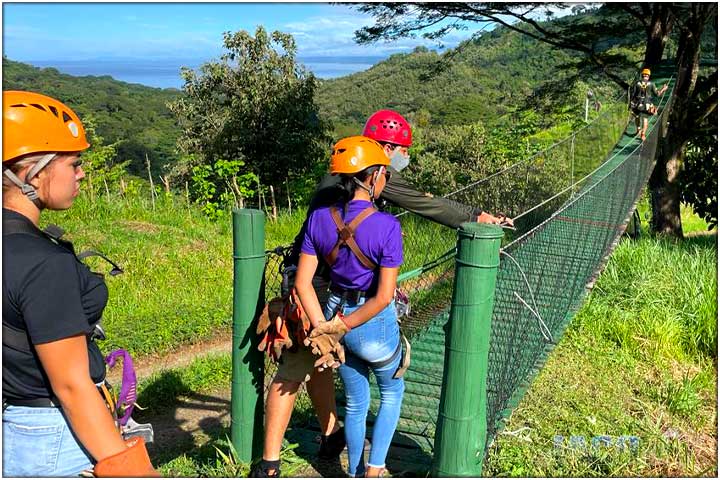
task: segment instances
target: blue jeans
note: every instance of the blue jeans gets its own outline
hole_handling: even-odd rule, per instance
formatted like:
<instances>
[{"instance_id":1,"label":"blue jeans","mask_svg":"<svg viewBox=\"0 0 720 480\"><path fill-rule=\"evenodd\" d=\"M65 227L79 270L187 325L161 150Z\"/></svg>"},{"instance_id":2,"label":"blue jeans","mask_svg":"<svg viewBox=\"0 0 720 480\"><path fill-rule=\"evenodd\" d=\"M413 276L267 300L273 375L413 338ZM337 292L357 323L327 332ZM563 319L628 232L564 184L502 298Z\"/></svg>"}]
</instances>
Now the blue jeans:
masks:
<instances>
[{"instance_id":1,"label":"blue jeans","mask_svg":"<svg viewBox=\"0 0 720 480\"><path fill-rule=\"evenodd\" d=\"M345 386L346 402L346 413L344 422L349 464L348 473L352 476L364 476L366 467L364 461L364 441L366 433L366 419L370 404L369 371L373 372L379 388L381 400L373 431L368 465L380 468L384 467L387 453L399 419L404 389L404 379L394 379L393 376L399 366L402 355L397 351L400 344L400 335L394 302L370 320L347 333L342 340L346 353L346 362L338 370ZM341 309L346 315L355 310L364 303L364 299L357 303L347 303L342 306L340 297L332 294L325 309L325 315L329 320L336 311ZM384 366L373 365L389 360L393 360Z\"/></svg>"},{"instance_id":2,"label":"blue jeans","mask_svg":"<svg viewBox=\"0 0 720 480\"><path fill-rule=\"evenodd\" d=\"M4 477L62 477L77 476L84 470L93 468L92 458L77 441L60 408L47 408L8 406L2 416L3 432L2 453L3 461L2 472Z\"/></svg>"}]
</instances>

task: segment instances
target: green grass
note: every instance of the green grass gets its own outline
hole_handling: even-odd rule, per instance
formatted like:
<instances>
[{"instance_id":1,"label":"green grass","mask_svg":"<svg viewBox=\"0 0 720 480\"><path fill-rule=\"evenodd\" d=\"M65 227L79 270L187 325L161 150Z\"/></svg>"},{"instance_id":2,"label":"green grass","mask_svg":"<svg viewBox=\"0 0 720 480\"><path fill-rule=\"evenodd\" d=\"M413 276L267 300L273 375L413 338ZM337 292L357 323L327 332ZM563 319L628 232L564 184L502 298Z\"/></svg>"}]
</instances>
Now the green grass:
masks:
<instances>
[{"instance_id":1,"label":"green grass","mask_svg":"<svg viewBox=\"0 0 720 480\"><path fill-rule=\"evenodd\" d=\"M652 237L645 231L638 241L625 239L617 248L587 301L573 320L568 330L490 450L484 473L488 476L550 476L554 477L623 476L717 476L716 397L717 369L717 236L696 236L680 241ZM625 434L639 437L638 451L621 450L615 447L572 449L567 444L572 435L590 438L599 435L608 435L615 439ZM692 228L702 232L707 226L684 207L683 218L686 233ZM553 440L556 434L565 437L565 446L558 449Z\"/></svg>"},{"instance_id":2,"label":"green grass","mask_svg":"<svg viewBox=\"0 0 720 480\"><path fill-rule=\"evenodd\" d=\"M195 208L188 209L183 202L160 199L154 212L148 199L137 198L127 201L120 198L98 198L93 204L87 196L80 196L71 210L51 213L44 220L62 226L78 251L91 248L103 252L124 269L124 273L114 277L106 276L110 295L103 322L109 337L102 347L106 350L122 347L134 354L165 353L181 344L209 338L220 329L230 326L232 287L232 248L230 222L210 222ZM87 261L95 270L108 273L108 264L94 257Z\"/></svg>"}]
</instances>

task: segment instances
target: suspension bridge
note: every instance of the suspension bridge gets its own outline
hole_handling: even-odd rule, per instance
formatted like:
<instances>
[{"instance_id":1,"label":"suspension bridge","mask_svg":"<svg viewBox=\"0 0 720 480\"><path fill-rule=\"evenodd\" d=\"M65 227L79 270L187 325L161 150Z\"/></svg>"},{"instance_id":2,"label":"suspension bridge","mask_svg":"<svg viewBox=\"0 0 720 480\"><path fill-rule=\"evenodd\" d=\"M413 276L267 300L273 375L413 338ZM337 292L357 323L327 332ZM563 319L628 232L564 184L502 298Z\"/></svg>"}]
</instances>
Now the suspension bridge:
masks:
<instances>
[{"instance_id":1,"label":"suspension bridge","mask_svg":"<svg viewBox=\"0 0 720 480\"><path fill-rule=\"evenodd\" d=\"M622 104L620 113L607 113L548 148L449 194L449 198L493 212L503 212L514 219L517 230L498 233L492 266L496 288L485 293L481 284L468 295L480 297L492 306L485 318L471 318L473 326L452 325L453 309L463 309L457 290L461 266L478 266L460 258L458 233L405 211L398 214L404 231L405 261L398 284L411 300L411 314L402 319L402 328L412 343L412 364L405 376L406 387L401 416L387 462L389 470L420 475L479 476L488 448L522 398L587 295L624 232L653 169L658 142L666 128L667 107L674 85L671 65L665 65L653 71L656 85L670 84L658 103L658 113L650 118L645 142L636 134ZM241 390L239 383L252 382L258 394L237 394L249 418L233 419L233 443L252 444L257 453L258 432L262 432L262 388L272 377L275 367L269 364L246 373L233 371L233 389ZM280 294L280 248L260 254L236 253L236 260L253 262L262 272L261 298L269 299ZM471 352L472 365L445 364L459 349L452 346L451 332L471 327L487 348ZM475 411L454 417L448 406L457 392L451 391L457 376L470 383L481 381ZM293 427L286 436L309 453L316 452L317 423L311 420L307 425ZM372 436L372 422L379 403L377 388L373 386L367 438ZM248 344L253 327L234 333L236 350ZM461 438L449 436L447 424L469 425ZM258 309L252 291L245 293L250 316ZM444 450L442 436L453 441L458 451L450 455ZM338 381L337 396L340 417L344 414L342 384ZM259 238L250 242L263 249ZM465 452L473 459L459 458ZM606 152L601 145L613 145Z\"/></svg>"}]
</instances>

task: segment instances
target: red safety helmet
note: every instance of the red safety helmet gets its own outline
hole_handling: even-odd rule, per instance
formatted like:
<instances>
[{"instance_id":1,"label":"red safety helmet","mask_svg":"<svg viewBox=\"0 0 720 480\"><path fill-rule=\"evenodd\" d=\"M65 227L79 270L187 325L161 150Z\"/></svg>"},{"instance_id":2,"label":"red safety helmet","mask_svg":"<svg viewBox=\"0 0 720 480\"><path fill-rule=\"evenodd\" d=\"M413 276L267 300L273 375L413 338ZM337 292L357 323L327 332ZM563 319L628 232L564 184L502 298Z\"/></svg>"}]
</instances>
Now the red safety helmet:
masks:
<instances>
[{"instance_id":1,"label":"red safety helmet","mask_svg":"<svg viewBox=\"0 0 720 480\"><path fill-rule=\"evenodd\" d=\"M406 147L410 147L412 143L412 131L409 124L402 115L392 110L379 110L369 117L364 127L362 135L373 139L379 142L387 142Z\"/></svg>"}]
</instances>

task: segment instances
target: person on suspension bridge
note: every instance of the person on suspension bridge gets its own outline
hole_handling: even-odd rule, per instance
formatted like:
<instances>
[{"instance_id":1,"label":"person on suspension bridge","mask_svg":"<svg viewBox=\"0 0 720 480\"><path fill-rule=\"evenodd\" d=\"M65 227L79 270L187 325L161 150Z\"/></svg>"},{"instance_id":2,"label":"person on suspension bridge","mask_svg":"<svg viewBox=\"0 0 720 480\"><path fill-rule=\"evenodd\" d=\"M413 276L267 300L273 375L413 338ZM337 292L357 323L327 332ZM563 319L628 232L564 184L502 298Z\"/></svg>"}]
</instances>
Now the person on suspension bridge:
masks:
<instances>
[{"instance_id":1,"label":"person on suspension bridge","mask_svg":"<svg viewBox=\"0 0 720 480\"><path fill-rule=\"evenodd\" d=\"M99 323L108 298L108 290L101 276L90 271L76 256L71 244L38 228L43 210L65 210L72 207L84 175L79 154L89 147L81 121L71 109L55 99L32 92L4 91L3 96L3 316L3 382L3 475L11 477L35 477L76 476L91 471L97 477L159 476L152 466L142 438L123 439L111 411L116 405L112 404L105 382L106 364L95 340Z\"/></svg>"},{"instance_id":2,"label":"person on suspension bridge","mask_svg":"<svg viewBox=\"0 0 720 480\"><path fill-rule=\"evenodd\" d=\"M262 461L256 464L249 474L254 477L276 476L280 474L279 466L282 441L290 419L298 389L304 381L320 424L321 436L318 456L323 459L336 459L345 447L344 433L338 422L334 393L333 373L330 369L320 370L314 367L316 357L295 338L292 348L285 348L293 332L287 332L274 342L263 342L261 346L271 352L275 343L275 358L279 360L278 370L267 394L264 444ZM497 216L452 200L433 196L414 189L400 173L410 162L408 151L412 144L412 128L405 118L394 110L380 110L370 115L361 134L378 142L390 160L387 170L391 174L375 203L387 202L453 229L468 221L512 225L512 220L504 216ZM346 195L339 175L328 174L320 182L310 203L307 216L289 254L283 261L283 298L292 300L294 279L309 218L316 209L334 205ZM325 306L329 293L329 270L320 257L318 270L312 279L320 304ZM262 336L273 335L269 317L277 318L277 312L283 308L283 301L271 302L269 316L267 310L256 331ZM308 332L300 332L301 338Z\"/></svg>"},{"instance_id":3,"label":"person on suspension bridge","mask_svg":"<svg viewBox=\"0 0 720 480\"><path fill-rule=\"evenodd\" d=\"M653 102L655 97L661 96L668 89L668 84L664 85L659 91L654 84L650 80L651 70L645 67L641 72L641 80L634 85L630 96L630 108L635 118L636 130L633 135L640 133L641 140L645 140L648 123L648 118L656 113L657 109Z\"/></svg>"},{"instance_id":4,"label":"person on suspension bridge","mask_svg":"<svg viewBox=\"0 0 720 480\"><path fill-rule=\"evenodd\" d=\"M378 142L362 136L344 138L334 146L329 171L340 178L342 187L347 193L346 199L333 206L316 209L309 218L297 271L296 288L303 308L314 327L305 342L320 359L314 363L326 368L340 362L339 372L345 388L346 410L344 429L349 461L348 472L351 477L360 476L379 477L384 469L386 456L399 419L404 387L401 370L402 348L398 319L394 301L399 269L403 261L402 234L399 220L389 213L378 211L372 202L381 194L391 174L387 168L391 162ZM368 375L371 371L377 381L381 399L373 433L367 469L364 460L365 423L370 403ZM331 292L323 312L312 283L318 264L318 257L323 257L330 270ZM337 348L341 342L345 349Z\"/></svg>"}]
</instances>

